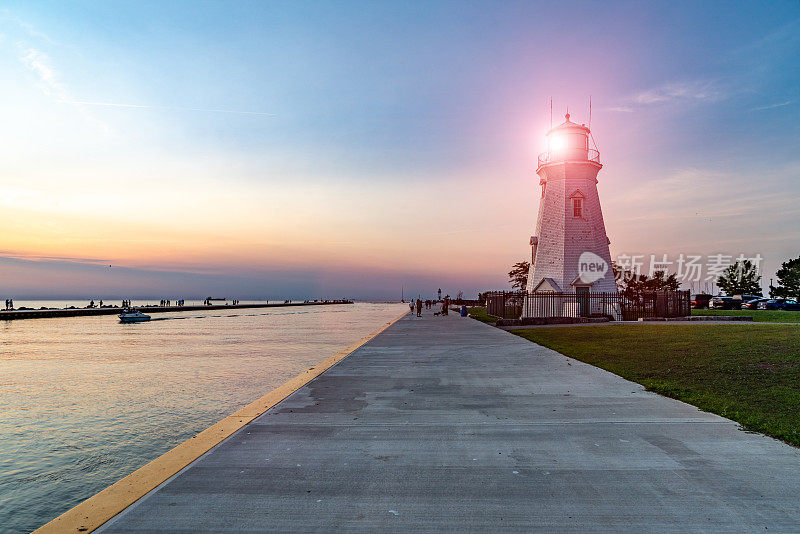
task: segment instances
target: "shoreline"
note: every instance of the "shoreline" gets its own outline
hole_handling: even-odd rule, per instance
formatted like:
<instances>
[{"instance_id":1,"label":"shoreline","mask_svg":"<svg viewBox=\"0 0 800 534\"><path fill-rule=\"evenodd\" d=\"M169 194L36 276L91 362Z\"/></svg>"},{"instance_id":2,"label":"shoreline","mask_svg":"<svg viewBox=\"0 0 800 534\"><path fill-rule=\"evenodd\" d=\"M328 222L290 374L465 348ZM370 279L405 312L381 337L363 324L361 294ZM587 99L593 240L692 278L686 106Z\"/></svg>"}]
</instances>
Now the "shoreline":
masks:
<instances>
[{"instance_id":1,"label":"shoreline","mask_svg":"<svg viewBox=\"0 0 800 534\"><path fill-rule=\"evenodd\" d=\"M109 521L178 473L256 418L334 366L392 325L407 315L409 311L403 313L362 338L274 389L183 442L33 531L37 534L72 532L91 532ZM274 304L270 306L323 304L317 303ZM233 306L221 306L228 309ZM346 302L338 301L329 304Z\"/></svg>"},{"instance_id":2,"label":"shoreline","mask_svg":"<svg viewBox=\"0 0 800 534\"><path fill-rule=\"evenodd\" d=\"M0 310L0 320L10 320L82 316L115 315L121 313L123 307L98 307L96 308L30 309ZM349 300L332 300L330 301L305 302L265 303L261 304L213 305L156 306L135 306L133 307L153 313L211 310L261 308L295 307L340 304L354 304Z\"/></svg>"}]
</instances>

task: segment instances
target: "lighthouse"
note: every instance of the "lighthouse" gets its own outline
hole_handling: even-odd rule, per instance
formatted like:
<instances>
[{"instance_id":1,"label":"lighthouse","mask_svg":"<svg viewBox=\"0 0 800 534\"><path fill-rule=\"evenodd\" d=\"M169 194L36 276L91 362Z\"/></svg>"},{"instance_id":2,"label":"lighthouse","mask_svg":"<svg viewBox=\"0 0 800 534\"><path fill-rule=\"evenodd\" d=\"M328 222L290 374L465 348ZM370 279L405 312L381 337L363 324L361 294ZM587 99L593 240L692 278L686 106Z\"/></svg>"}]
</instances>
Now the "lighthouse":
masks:
<instances>
[{"instance_id":1,"label":"lighthouse","mask_svg":"<svg viewBox=\"0 0 800 534\"><path fill-rule=\"evenodd\" d=\"M537 171L541 188L541 196L535 234L529 239L532 250L527 292L548 292L583 295L616 291L609 249L610 242L606 233L597 187L597 176L602 167L598 151L589 146L591 132L586 125L572 122L567 112L564 122L547 132L547 151L539 155Z\"/></svg>"}]
</instances>

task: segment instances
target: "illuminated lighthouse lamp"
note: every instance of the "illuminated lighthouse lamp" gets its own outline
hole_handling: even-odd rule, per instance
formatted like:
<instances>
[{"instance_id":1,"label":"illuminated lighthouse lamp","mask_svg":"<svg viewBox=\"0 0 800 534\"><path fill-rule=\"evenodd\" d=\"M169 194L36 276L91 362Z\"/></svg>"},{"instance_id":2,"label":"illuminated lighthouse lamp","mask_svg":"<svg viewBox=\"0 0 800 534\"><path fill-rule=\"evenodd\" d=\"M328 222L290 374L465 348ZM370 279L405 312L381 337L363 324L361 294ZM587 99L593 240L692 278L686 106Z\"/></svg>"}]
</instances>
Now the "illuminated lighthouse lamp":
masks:
<instances>
[{"instance_id":1,"label":"illuminated lighthouse lamp","mask_svg":"<svg viewBox=\"0 0 800 534\"><path fill-rule=\"evenodd\" d=\"M569 121L570 115L567 113L565 123L559 127L554 129L549 132L548 139L548 151L550 155L550 159L559 159L565 156L571 158L577 156L581 159L585 159L589 149L588 142L588 129L583 125L574 124Z\"/></svg>"},{"instance_id":2,"label":"illuminated lighthouse lamp","mask_svg":"<svg viewBox=\"0 0 800 534\"><path fill-rule=\"evenodd\" d=\"M552 136L549 140L549 152L553 153L557 153L563 151L567 146L567 140L566 135L561 134Z\"/></svg>"},{"instance_id":3,"label":"illuminated lighthouse lamp","mask_svg":"<svg viewBox=\"0 0 800 534\"><path fill-rule=\"evenodd\" d=\"M547 135L547 143L548 151L539 156L539 166L559 161L584 161L589 160L599 164L599 155L597 151L589 148L589 129L584 125L571 122L569 113L567 113L565 122L557 127L550 130Z\"/></svg>"}]
</instances>

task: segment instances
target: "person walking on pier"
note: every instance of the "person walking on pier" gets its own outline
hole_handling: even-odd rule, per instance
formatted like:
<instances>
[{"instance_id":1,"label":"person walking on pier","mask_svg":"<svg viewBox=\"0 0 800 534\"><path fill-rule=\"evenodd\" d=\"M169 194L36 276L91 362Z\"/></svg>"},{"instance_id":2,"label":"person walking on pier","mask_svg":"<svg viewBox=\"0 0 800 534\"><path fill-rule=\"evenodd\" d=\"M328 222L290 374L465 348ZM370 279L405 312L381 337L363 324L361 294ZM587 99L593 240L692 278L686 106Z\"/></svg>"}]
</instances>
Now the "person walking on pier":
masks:
<instances>
[{"instance_id":1,"label":"person walking on pier","mask_svg":"<svg viewBox=\"0 0 800 534\"><path fill-rule=\"evenodd\" d=\"M416 313L417 317L421 317L422 315L422 302L420 298L416 298Z\"/></svg>"}]
</instances>

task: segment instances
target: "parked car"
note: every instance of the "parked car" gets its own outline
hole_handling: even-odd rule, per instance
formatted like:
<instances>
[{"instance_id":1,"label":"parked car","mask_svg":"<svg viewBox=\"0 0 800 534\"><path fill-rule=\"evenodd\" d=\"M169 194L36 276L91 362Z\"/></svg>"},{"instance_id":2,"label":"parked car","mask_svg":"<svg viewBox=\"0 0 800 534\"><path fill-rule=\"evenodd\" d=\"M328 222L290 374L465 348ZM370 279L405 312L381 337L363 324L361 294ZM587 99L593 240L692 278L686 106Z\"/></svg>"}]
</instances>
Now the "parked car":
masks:
<instances>
[{"instance_id":1,"label":"parked car","mask_svg":"<svg viewBox=\"0 0 800 534\"><path fill-rule=\"evenodd\" d=\"M741 309L746 310L744 309L751 310L757 309L758 304L770 300L769 298L757 298L747 301L742 304Z\"/></svg>"},{"instance_id":2,"label":"parked car","mask_svg":"<svg viewBox=\"0 0 800 534\"><path fill-rule=\"evenodd\" d=\"M709 308L709 301L714 297L709 294L695 294L691 296L691 307L693 308L700 309Z\"/></svg>"},{"instance_id":3,"label":"parked car","mask_svg":"<svg viewBox=\"0 0 800 534\"><path fill-rule=\"evenodd\" d=\"M740 301L735 300L731 297L723 296L717 296L710 299L709 304L709 308L716 309L720 309L729 310L736 309L740 306Z\"/></svg>"},{"instance_id":4,"label":"parked car","mask_svg":"<svg viewBox=\"0 0 800 534\"><path fill-rule=\"evenodd\" d=\"M764 302L759 303L757 306L758 309L773 310L800 311L800 303L793 299L779 298L781 299L769 299Z\"/></svg>"},{"instance_id":5,"label":"parked car","mask_svg":"<svg viewBox=\"0 0 800 534\"><path fill-rule=\"evenodd\" d=\"M759 295L734 295L733 298L739 302L739 308L743 308L743 305L747 302L758 299L763 297Z\"/></svg>"}]
</instances>

